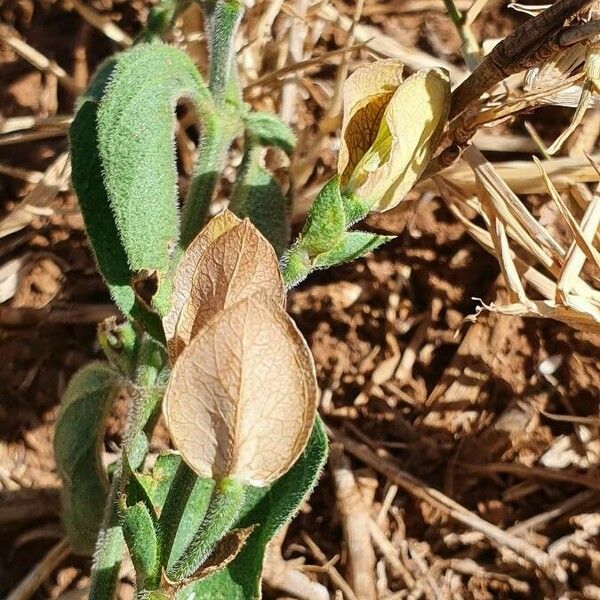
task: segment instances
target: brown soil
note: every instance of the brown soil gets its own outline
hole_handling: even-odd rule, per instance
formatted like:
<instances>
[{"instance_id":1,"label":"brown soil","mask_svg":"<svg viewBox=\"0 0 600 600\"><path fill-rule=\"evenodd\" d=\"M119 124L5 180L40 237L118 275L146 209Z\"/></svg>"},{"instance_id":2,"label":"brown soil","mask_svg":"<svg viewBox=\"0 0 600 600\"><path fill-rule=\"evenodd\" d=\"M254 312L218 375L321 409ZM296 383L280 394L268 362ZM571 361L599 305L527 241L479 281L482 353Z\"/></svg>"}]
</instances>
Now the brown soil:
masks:
<instances>
[{"instance_id":1,"label":"brown soil","mask_svg":"<svg viewBox=\"0 0 600 600\"><path fill-rule=\"evenodd\" d=\"M589 489L598 489L596 475L600 452L597 436L597 419L600 388L599 339L555 322L484 316L474 324L464 320L476 310L477 298L491 301L505 298L497 262L474 242L435 197L421 197L404 209L368 219L369 227L399 236L373 256L313 276L292 293L288 308L312 347L322 392L321 413L328 424L386 456L400 468L446 494L467 509L505 531ZM0 239L0 267L12 259L23 259L12 297L0 307L0 595L5 597L61 537L58 502L59 484L52 456L52 435L60 396L73 371L100 354L95 335L97 321L112 313L109 297L93 266L74 195L64 190L47 207L52 214L36 216L26 228ZM389 540L428 598L554 598L552 587L535 565L476 536L442 509L394 487L389 480L353 459L354 472L377 481L371 511ZM61 1L0 0L0 21L83 84L98 62L117 48ZM547 550L565 535L580 534L561 558L571 598L600 598L600 558L597 531L584 517L596 514L600 499L588 496L559 516L521 534L532 545ZM74 98L50 75L43 75L0 43L0 120L18 116L47 116L72 113ZM320 565L303 541L306 532L343 575L349 567L331 473L327 468L317 490L288 530L283 552L286 559L302 557L307 565ZM438 10L406 12L403 2L392 2L388 12L374 10L365 21L403 42L459 64L459 40L446 15ZM0 145L0 165L42 173L68 145L64 136ZM48 576L33 598L57 598L85 587L90 561L70 556ZM145 3L101 0L90 4L134 37L145 17ZM477 23L475 34L484 38L506 35L519 20L494 2ZM33 186L19 177L0 174L0 217L10 214ZM118 452L124 406L116 406L104 442L108 461ZM383 590L402 590L402 578L386 567L378 549L377 581ZM323 112L312 95L299 114L302 128L312 128ZM552 135L570 113L550 108L550 126L536 116L536 126ZM313 180L332 172L336 153L325 146ZM323 568L306 570L335 596L336 586ZM322 52L345 42L332 27L324 32ZM572 452L562 452L560 466L547 456L564 439ZM330 83L336 71L325 66L313 79ZM132 596L131 579L123 579L122 598ZM557 365L551 374L541 373L550 360ZM530 469L550 465L545 472Z\"/></svg>"}]
</instances>

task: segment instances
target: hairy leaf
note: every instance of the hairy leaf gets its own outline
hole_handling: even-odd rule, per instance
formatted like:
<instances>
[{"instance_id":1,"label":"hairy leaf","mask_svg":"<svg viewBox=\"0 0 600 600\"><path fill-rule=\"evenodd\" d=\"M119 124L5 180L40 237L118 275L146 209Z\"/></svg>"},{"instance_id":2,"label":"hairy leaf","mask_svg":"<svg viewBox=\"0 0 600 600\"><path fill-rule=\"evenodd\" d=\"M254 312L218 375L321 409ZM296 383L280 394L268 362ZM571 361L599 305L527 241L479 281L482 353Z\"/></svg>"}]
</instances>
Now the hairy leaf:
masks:
<instances>
[{"instance_id":1,"label":"hairy leaf","mask_svg":"<svg viewBox=\"0 0 600 600\"><path fill-rule=\"evenodd\" d=\"M186 461L199 475L216 479L230 478L260 486L273 481L288 469L305 447L316 412L316 383L313 359L303 338L288 315L274 302L263 295L256 295L237 302L204 327L180 356L175 364L164 402L164 413L174 443Z\"/></svg>"},{"instance_id":2,"label":"hairy leaf","mask_svg":"<svg viewBox=\"0 0 600 600\"><path fill-rule=\"evenodd\" d=\"M282 121L277 115L271 113L250 111L244 118L244 123L247 129L249 136L260 146L269 146L278 148L289 154L293 152L296 141L295 135L289 126Z\"/></svg>"},{"instance_id":3,"label":"hairy leaf","mask_svg":"<svg viewBox=\"0 0 600 600\"><path fill-rule=\"evenodd\" d=\"M346 227L346 218L343 200L340 191L339 178L333 177L321 190L311 207L307 220L300 237L301 245L311 256L319 254L330 249L341 240Z\"/></svg>"},{"instance_id":4,"label":"hairy leaf","mask_svg":"<svg viewBox=\"0 0 600 600\"><path fill-rule=\"evenodd\" d=\"M355 231L345 233L343 239L334 248L327 252L321 254L316 257L313 264L315 268L326 268L353 260L362 256L375 249L394 238L394 236L385 236L372 233Z\"/></svg>"},{"instance_id":5,"label":"hairy leaf","mask_svg":"<svg viewBox=\"0 0 600 600\"><path fill-rule=\"evenodd\" d=\"M140 44L118 56L112 76L100 103L98 113L98 144L105 184L111 209L130 268L135 272L158 272L159 287L168 271L171 257L178 242L177 187L177 174L173 139L176 101L183 97L190 98L197 106L201 116L212 110L210 96L192 60L179 49L157 43L153 44ZM167 307L160 305L159 309L165 312Z\"/></svg>"},{"instance_id":6,"label":"hairy leaf","mask_svg":"<svg viewBox=\"0 0 600 600\"><path fill-rule=\"evenodd\" d=\"M206 578L185 587L176 596L177 600L250 600L261 599L261 577L266 546L281 526L291 518L306 499L316 484L327 456L327 438L321 420L317 417L310 439L304 452L288 472L268 487L247 489L245 506L236 527L256 526L245 545L233 561L224 568Z\"/></svg>"},{"instance_id":7,"label":"hairy leaf","mask_svg":"<svg viewBox=\"0 0 600 600\"><path fill-rule=\"evenodd\" d=\"M130 284L132 274L129 269L127 257L115 224L104 185L97 146L97 104L87 100L80 107L70 128L71 157L73 168L73 182L97 265L109 288L112 298L123 313L143 323L147 330L155 336L159 335L160 325L157 318L146 310L138 301Z\"/></svg>"},{"instance_id":8,"label":"hairy leaf","mask_svg":"<svg viewBox=\"0 0 600 600\"><path fill-rule=\"evenodd\" d=\"M170 528L174 529L170 552L167 558L167 566L168 570L180 559L191 542L199 526L206 514L214 487L215 483L212 479L198 477L194 475L190 480L191 492L187 494L175 484L169 494L174 493L173 501L169 507L168 498L159 521L165 536ZM188 470L191 469L184 463Z\"/></svg>"},{"instance_id":9,"label":"hairy leaf","mask_svg":"<svg viewBox=\"0 0 600 600\"><path fill-rule=\"evenodd\" d=\"M164 504L174 477L177 470L181 462L181 457L177 454L173 452L162 452L157 458L152 470L149 474L136 473L137 480L144 489L156 511L160 513Z\"/></svg>"},{"instance_id":10,"label":"hairy leaf","mask_svg":"<svg viewBox=\"0 0 600 600\"><path fill-rule=\"evenodd\" d=\"M223 479L216 482L207 511L191 542L185 550L180 558L167 572L168 580L177 582L193 576L204 563L237 520L243 507L246 489L244 484L233 479Z\"/></svg>"},{"instance_id":11,"label":"hairy leaf","mask_svg":"<svg viewBox=\"0 0 600 600\"><path fill-rule=\"evenodd\" d=\"M85 90L77 100L77 109L86 101L99 102L103 95L106 87L111 78L117 61L115 56L111 56L103 61L97 68Z\"/></svg>"},{"instance_id":12,"label":"hairy leaf","mask_svg":"<svg viewBox=\"0 0 600 600\"><path fill-rule=\"evenodd\" d=\"M62 499L63 505L63 519L65 530L75 552L91 556L103 517L104 508L108 495L108 479L101 460L101 448L107 412L119 389L120 381L118 374L103 363L94 362L85 366L72 377L63 396L55 430L54 449L58 470L63 481Z\"/></svg>"},{"instance_id":13,"label":"hairy leaf","mask_svg":"<svg viewBox=\"0 0 600 600\"><path fill-rule=\"evenodd\" d=\"M156 524L146 505L140 501L132 506L124 508L121 513L120 522L123 533L136 573L136 585L138 590L142 590L147 586L156 586L160 580L160 550L159 541L156 529Z\"/></svg>"}]
</instances>

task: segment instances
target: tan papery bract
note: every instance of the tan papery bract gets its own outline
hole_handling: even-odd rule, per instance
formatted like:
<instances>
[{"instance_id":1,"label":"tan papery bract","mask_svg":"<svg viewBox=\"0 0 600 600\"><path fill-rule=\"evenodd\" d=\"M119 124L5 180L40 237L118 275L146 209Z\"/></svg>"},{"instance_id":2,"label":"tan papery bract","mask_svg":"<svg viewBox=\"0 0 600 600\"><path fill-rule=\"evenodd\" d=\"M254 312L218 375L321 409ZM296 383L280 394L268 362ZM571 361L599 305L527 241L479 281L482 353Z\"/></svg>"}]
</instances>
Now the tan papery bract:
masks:
<instances>
[{"instance_id":1,"label":"tan papery bract","mask_svg":"<svg viewBox=\"0 0 600 600\"><path fill-rule=\"evenodd\" d=\"M175 337L177 344L172 361L187 346L197 331L217 313L242 299L258 292L262 292L283 307L285 303L285 293L276 255L271 245L247 219L229 228L211 242L200 256L193 273L187 297L181 309L177 323Z\"/></svg>"},{"instance_id":2,"label":"tan papery bract","mask_svg":"<svg viewBox=\"0 0 600 600\"><path fill-rule=\"evenodd\" d=\"M190 295L194 273L204 253L219 237L240 223L242 221L227 209L212 218L209 222L196 237L187 248L185 254L177 268L173 285L173 295L171 299L171 307L168 313L163 317L162 322L167 342L170 357L172 362L184 346L179 342L176 332L180 315L183 307ZM186 328L187 323L180 323L179 326L183 332ZM192 321L187 329L191 332Z\"/></svg>"},{"instance_id":3,"label":"tan papery bract","mask_svg":"<svg viewBox=\"0 0 600 600\"><path fill-rule=\"evenodd\" d=\"M414 73L406 80L394 95L384 115L392 136L392 148L389 161L373 172L369 174L357 192L359 196L377 199L372 211L386 211L398 205L420 178L437 148L447 120L450 103L450 84L448 73L442 69L433 69Z\"/></svg>"},{"instance_id":4,"label":"tan papery bract","mask_svg":"<svg viewBox=\"0 0 600 600\"><path fill-rule=\"evenodd\" d=\"M269 298L282 308L285 306L285 291L276 255L272 246L251 223L249 219L245 220L224 234L211 245L199 262L193 278L191 294L182 311L181 319L193 318L191 333L192 338L214 315L247 297L260 293Z\"/></svg>"},{"instance_id":5,"label":"tan papery bract","mask_svg":"<svg viewBox=\"0 0 600 600\"><path fill-rule=\"evenodd\" d=\"M307 345L291 319L278 303L261 293L241 300L219 313L199 331L176 361L164 400L164 412L174 444L190 467L199 475L216 479L231 477L248 484L263 486L275 480L289 469L306 445L316 413L317 391L314 363Z\"/></svg>"}]
</instances>

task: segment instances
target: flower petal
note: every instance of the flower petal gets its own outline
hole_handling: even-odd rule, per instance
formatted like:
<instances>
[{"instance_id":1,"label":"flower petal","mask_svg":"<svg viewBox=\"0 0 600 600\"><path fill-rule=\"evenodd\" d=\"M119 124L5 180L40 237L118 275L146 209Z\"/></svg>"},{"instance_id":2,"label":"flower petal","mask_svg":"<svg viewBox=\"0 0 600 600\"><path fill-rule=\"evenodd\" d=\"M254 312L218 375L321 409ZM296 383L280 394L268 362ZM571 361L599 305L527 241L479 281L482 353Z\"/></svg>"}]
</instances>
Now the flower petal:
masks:
<instances>
[{"instance_id":1,"label":"flower petal","mask_svg":"<svg viewBox=\"0 0 600 600\"><path fill-rule=\"evenodd\" d=\"M403 63L396 59L389 59L375 62L357 69L345 82L343 92L343 117L341 141L338 163L338 172L341 178L342 185L347 182L356 165L371 145L376 137L385 108L402 81Z\"/></svg>"},{"instance_id":2,"label":"flower petal","mask_svg":"<svg viewBox=\"0 0 600 600\"><path fill-rule=\"evenodd\" d=\"M385 111L384 118L373 145L365 154L362 161L364 173L356 194L362 198L375 201L371 211L378 212L389 210L398 204L415 184L425 169L438 143L447 120L450 98L450 83L448 73L442 69L431 69L416 73L408 78L398 89L390 101Z\"/></svg>"}]
</instances>

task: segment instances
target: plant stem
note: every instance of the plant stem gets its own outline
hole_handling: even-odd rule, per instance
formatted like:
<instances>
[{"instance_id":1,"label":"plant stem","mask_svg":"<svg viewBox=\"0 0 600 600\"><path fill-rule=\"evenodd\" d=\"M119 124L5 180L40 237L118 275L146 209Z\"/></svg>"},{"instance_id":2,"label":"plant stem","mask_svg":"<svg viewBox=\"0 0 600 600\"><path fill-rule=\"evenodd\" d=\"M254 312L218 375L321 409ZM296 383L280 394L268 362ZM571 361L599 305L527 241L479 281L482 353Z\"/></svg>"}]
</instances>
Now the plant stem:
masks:
<instances>
[{"instance_id":1,"label":"plant stem","mask_svg":"<svg viewBox=\"0 0 600 600\"><path fill-rule=\"evenodd\" d=\"M225 479L216 483L205 517L198 531L182 556L168 573L169 580L179 581L192 575L205 561L218 543L234 524L242 509L245 493L245 485L230 479Z\"/></svg>"},{"instance_id":2,"label":"plant stem","mask_svg":"<svg viewBox=\"0 0 600 600\"><path fill-rule=\"evenodd\" d=\"M133 388L135 396L132 400L128 416L128 422L122 452L126 453L133 470L138 468L144 460L148 446L148 438L155 424L164 390L160 385L165 361L164 353L156 342L146 336L141 342L135 379L137 385ZM89 600L112 600L115 595L121 561L125 550L125 543L119 522L118 498L125 490L128 483L123 469L123 460L121 455L113 476L103 525L99 533L91 576Z\"/></svg>"},{"instance_id":3,"label":"plant stem","mask_svg":"<svg viewBox=\"0 0 600 600\"><path fill-rule=\"evenodd\" d=\"M237 98L228 98L235 101L241 97L237 80L237 71L234 67L234 38L243 13L243 4L237 0L217 0L216 4L205 12L210 15L210 68L209 87L216 104L221 104L226 100L228 90Z\"/></svg>"},{"instance_id":4,"label":"plant stem","mask_svg":"<svg viewBox=\"0 0 600 600\"><path fill-rule=\"evenodd\" d=\"M115 596L121 561L125 548L125 544L121 529L119 525L116 507L119 490L119 480L118 473L115 473L108 501L105 522L99 533L91 576L89 600L111 600Z\"/></svg>"},{"instance_id":5,"label":"plant stem","mask_svg":"<svg viewBox=\"0 0 600 600\"><path fill-rule=\"evenodd\" d=\"M237 0L203 0L201 5L205 15L207 34L210 40L210 69L209 88L214 106L218 107L218 118L216 109L202 110L200 117L202 128L197 164L185 204L182 221L180 244L183 250L190 244L204 224L226 155L233 139L242 131L243 125L240 113L244 110L235 66L233 41L243 12L243 5Z\"/></svg>"},{"instance_id":6,"label":"plant stem","mask_svg":"<svg viewBox=\"0 0 600 600\"><path fill-rule=\"evenodd\" d=\"M204 129L201 134L201 139L196 168L184 207L181 229L180 242L182 249L187 248L204 224L224 160L233 136L227 134L224 125L217 123L215 118L203 120Z\"/></svg>"}]
</instances>

